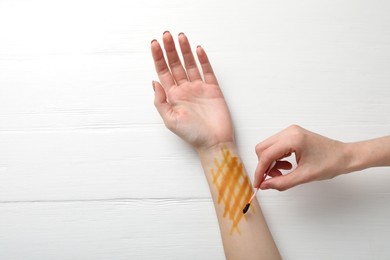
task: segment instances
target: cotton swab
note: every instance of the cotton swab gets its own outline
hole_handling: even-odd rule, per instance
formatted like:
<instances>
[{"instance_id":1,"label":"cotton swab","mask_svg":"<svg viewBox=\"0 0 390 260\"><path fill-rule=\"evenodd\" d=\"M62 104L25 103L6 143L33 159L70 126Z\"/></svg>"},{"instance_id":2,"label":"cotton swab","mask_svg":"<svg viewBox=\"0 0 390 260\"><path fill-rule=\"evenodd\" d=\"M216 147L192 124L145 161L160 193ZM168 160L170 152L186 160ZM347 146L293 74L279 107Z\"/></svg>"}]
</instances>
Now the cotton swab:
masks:
<instances>
[{"instance_id":1,"label":"cotton swab","mask_svg":"<svg viewBox=\"0 0 390 260\"><path fill-rule=\"evenodd\" d=\"M247 210L248 211L251 204L251 203L256 196L257 193L259 189L259 187L257 187L254 193L251 197L247 204L246 205L243 210L243 214L246 214ZM266 173L263 174L262 183L266 178L267 176L275 165L276 165L276 161L273 161L268 169Z\"/></svg>"}]
</instances>

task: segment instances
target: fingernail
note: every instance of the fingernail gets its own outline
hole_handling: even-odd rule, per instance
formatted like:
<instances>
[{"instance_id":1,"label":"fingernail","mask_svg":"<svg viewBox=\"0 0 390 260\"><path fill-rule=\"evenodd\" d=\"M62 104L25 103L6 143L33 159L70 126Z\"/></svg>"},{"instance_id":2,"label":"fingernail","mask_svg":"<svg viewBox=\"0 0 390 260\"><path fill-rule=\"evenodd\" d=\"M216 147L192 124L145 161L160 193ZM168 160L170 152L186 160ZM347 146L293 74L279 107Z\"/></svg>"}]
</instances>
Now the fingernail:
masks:
<instances>
[{"instance_id":1,"label":"fingernail","mask_svg":"<svg viewBox=\"0 0 390 260\"><path fill-rule=\"evenodd\" d=\"M201 45L198 45L197 48L201 48Z\"/></svg>"},{"instance_id":2,"label":"fingernail","mask_svg":"<svg viewBox=\"0 0 390 260\"><path fill-rule=\"evenodd\" d=\"M156 41L158 40L154 39L151 41L151 44Z\"/></svg>"},{"instance_id":3,"label":"fingernail","mask_svg":"<svg viewBox=\"0 0 390 260\"><path fill-rule=\"evenodd\" d=\"M182 32L181 31L178 35L178 36L183 35L185 34Z\"/></svg>"},{"instance_id":4,"label":"fingernail","mask_svg":"<svg viewBox=\"0 0 390 260\"><path fill-rule=\"evenodd\" d=\"M167 30L165 31L164 31L163 35L167 33L169 33L169 31Z\"/></svg>"},{"instance_id":5,"label":"fingernail","mask_svg":"<svg viewBox=\"0 0 390 260\"><path fill-rule=\"evenodd\" d=\"M155 83L153 79L152 84L154 92L155 90Z\"/></svg>"},{"instance_id":6,"label":"fingernail","mask_svg":"<svg viewBox=\"0 0 390 260\"><path fill-rule=\"evenodd\" d=\"M260 187L261 190L266 190L270 188L265 184L261 184Z\"/></svg>"}]
</instances>

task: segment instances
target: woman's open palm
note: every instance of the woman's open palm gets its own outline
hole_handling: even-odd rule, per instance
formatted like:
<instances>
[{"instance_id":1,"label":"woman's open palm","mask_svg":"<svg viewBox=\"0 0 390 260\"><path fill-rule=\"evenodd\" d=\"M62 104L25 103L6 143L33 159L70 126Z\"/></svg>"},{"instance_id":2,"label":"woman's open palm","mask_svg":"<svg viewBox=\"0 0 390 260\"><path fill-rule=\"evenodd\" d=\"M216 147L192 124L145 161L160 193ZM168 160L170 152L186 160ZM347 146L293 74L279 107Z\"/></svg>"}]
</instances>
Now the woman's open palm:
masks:
<instances>
[{"instance_id":1,"label":"woman's open palm","mask_svg":"<svg viewBox=\"0 0 390 260\"><path fill-rule=\"evenodd\" d=\"M181 32L178 39L183 57L185 69L182 65L177 52L172 35L168 32L164 32L163 37L164 47L169 66L167 64L160 44L155 40L152 41L151 48L157 74L161 83L154 81L153 84L155 91L155 105L164 121L165 125L173 132L198 149L211 147L220 143L233 142L234 138L232 122L228 108L224 98L206 54L202 47L198 46L196 51L203 73L203 79L197 66L187 37Z\"/></svg>"}]
</instances>

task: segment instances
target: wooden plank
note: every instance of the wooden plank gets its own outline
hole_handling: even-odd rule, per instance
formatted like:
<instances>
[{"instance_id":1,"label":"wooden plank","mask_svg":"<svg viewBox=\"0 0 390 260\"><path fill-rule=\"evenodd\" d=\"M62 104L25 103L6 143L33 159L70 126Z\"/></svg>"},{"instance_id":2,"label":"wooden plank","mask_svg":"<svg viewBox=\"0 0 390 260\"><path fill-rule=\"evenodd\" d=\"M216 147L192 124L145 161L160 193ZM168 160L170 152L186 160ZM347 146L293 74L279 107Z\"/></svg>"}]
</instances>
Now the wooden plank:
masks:
<instances>
[{"instance_id":1,"label":"wooden plank","mask_svg":"<svg viewBox=\"0 0 390 260\"><path fill-rule=\"evenodd\" d=\"M215 214L211 199L183 200L138 199L132 200L94 201L51 203L0 203L1 220L0 227L0 258L7 259L135 259L224 259L224 255Z\"/></svg>"},{"instance_id":2,"label":"wooden plank","mask_svg":"<svg viewBox=\"0 0 390 260\"><path fill-rule=\"evenodd\" d=\"M208 187L196 153L189 147L175 136L161 126L161 128L149 127L113 130L14 132L0 133L0 142L3 149L0 149L0 201L8 201L67 200L133 198L154 198L193 197L204 198L209 197ZM242 157L251 178L257 163L257 158L254 150L255 144L268 136L280 130L275 128L252 128L240 130L238 136ZM342 132L338 127L329 128L321 127L313 129L334 138L338 138L345 141L350 141L379 136L386 133L388 126L383 127L377 126L373 132L372 127L344 127ZM368 169L364 174L351 177L358 179L365 184L369 174L371 181L371 192L387 191L387 186L382 186L388 178L387 169ZM371 172L376 172L376 180L372 178Z\"/></svg>"},{"instance_id":3,"label":"wooden plank","mask_svg":"<svg viewBox=\"0 0 390 260\"><path fill-rule=\"evenodd\" d=\"M87 258L106 259L132 259L136 258L159 259L163 258L178 259L224 259L223 251L213 206L210 199L137 199L131 200L88 201L70 202L36 202L0 203L2 218L0 225L0 258L23 259L27 256L31 259L83 259ZM308 258L325 259L330 258L365 259L369 258L384 259L390 253L386 243L389 230L387 224L390 213L384 206L390 202L389 197L368 197L358 201L355 196L345 196L344 188L333 183L331 196L323 196L324 189L310 192L316 199L308 200L304 197L290 197L287 191L283 196L283 200L269 201L261 199L262 206L273 234L284 257L291 259ZM357 195L360 191L355 190L353 194Z\"/></svg>"}]
</instances>

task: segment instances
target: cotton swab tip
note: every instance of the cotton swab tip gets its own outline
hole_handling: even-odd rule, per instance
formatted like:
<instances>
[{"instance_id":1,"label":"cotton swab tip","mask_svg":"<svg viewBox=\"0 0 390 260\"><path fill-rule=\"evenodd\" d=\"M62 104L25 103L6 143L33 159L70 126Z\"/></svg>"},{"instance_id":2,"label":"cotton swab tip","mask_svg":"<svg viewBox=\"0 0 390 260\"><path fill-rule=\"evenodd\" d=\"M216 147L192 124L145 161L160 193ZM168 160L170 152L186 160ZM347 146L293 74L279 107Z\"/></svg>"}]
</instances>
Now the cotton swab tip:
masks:
<instances>
[{"instance_id":1,"label":"cotton swab tip","mask_svg":"<svg viewBox=\"0 0 390 260\"><path fill-rule=\"evenodd\" d=\"M255 191L251 197L249 201L246 205L243 210L243 214L246 214L250 207L252 201L256 196L257 193L259 189L259 186ZM272 169L276 164L276 161L273 161L267 171L264 175L262 181L264 181L267 176Z\"/></svg>"},{"instance_id":2,"label":"cotton swab tip","mask_svg":"<svg viewBox=\"0 0 390 260\"><path fill-rule=\"evenodd\" d=\"M249 210L250 204L251 203L247 203L243 210L243 214L247 214L245 213Z\"/></svg>"}]
</instances>

